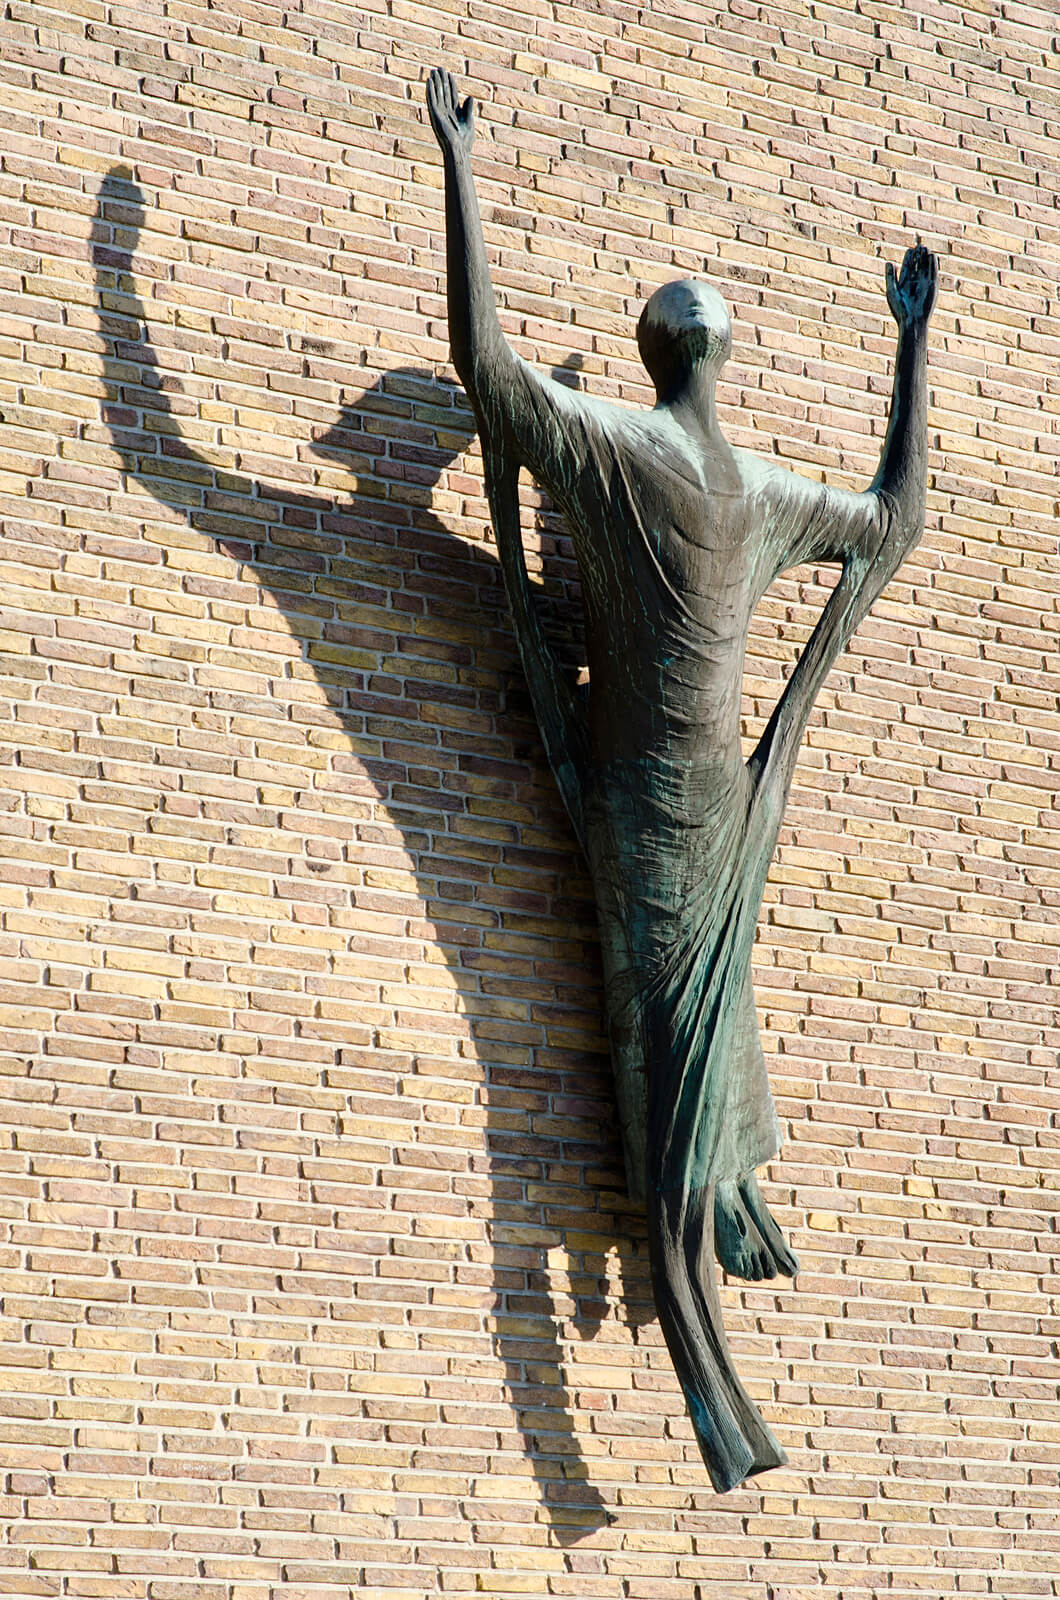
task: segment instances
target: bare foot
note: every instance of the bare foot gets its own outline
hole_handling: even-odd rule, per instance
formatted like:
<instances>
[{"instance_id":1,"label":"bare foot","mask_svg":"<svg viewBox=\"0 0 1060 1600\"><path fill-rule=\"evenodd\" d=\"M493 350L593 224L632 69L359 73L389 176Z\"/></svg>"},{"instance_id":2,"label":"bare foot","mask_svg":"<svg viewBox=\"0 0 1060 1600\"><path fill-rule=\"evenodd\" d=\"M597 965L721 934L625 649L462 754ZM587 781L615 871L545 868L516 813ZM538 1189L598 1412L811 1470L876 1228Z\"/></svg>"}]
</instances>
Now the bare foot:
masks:
<instances>
[{"instance_id":1,"label":"bare foot","mask_svg":"<svg viewBox=\"0 0 1060 1600\"><path fill-rule=\"evenodd\" d=\"M777 1270L776 1262L745 1202L740 1185L734 1179L717 1182L714 1200L715 1250L720 1263L727 1273L752 1281L775 1277Z\"/></svg>"},{"instance_id":2,"label":"bare foot","mask_svg":"<svg viewBox=\"0 0 1060 1600\"><path fill-rule=\"evenodd\" d=\"M767 1205L759 1187L756 1175L752 1173L739 1180L738 1186L744 1205L773 1261L776 1271L793 1278L799 1269L798 1258L790 1248Z\"/></svg>"}]
</instances>

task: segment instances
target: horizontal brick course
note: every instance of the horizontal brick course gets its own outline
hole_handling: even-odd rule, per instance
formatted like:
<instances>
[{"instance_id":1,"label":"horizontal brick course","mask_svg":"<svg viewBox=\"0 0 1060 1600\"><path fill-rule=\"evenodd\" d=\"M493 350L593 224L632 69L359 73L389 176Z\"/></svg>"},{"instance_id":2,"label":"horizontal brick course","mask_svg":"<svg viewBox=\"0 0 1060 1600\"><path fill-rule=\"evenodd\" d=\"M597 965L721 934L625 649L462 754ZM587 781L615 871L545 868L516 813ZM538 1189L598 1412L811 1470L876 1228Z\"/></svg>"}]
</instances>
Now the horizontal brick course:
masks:
<instances>
[{"instance_id":1,"label":"horizontal brick course","mask_svg":"<svg viewBox=\"0 0 1060 1600\"><path fill-rule=\"evenodd\" d=\"M0 159L0 765L0 1171L0 1593L124 1600L569 1595L661 1600L896 1600L964 1594L1021 1600L1057 1594L1057 904L1058 255L1055 12L1044 4L701 5L368 3L9 4L3 25L4 136ZM626 1201L611 1098L591 891L539 745L493 553L472 418L447 361L440 165L423 112L423 79L442 60L481 101L475 160L503 327L521 352L595 394L648 402L632 331L644 297L668 276L709 273L734 310L735 351L720 392L732 440L847 485L871 477L883 435L893 343L881 268L918 235L943 255L934 325L928 531L826 683L805 742L759 928L755 989L787 1143L767 1186L803 1262L798 1282L722 1290L736 1360L791 1464L722 1499L711 1495L651 1304L644 1224ZM754 617L744 682L747 739L763 724L835 578L803 569L775 583ZM553 635L576 661L578 588L563 525L526 485L527 553Z\"/></svg>"}]
</instances>

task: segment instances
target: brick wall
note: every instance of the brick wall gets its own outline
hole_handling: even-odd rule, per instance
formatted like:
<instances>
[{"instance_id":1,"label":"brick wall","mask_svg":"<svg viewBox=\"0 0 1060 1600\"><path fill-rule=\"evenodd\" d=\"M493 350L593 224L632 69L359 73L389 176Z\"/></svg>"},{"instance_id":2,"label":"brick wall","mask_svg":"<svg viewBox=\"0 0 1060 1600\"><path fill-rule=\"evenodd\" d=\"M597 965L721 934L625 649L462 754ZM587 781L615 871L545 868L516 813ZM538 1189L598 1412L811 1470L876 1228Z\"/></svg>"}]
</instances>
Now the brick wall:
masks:
<instances>
[{"instance_id":1,"label":"brick wall","mask_svg":"<svg viewBox=\"0 0 1060 1600\"><path fill-rule=\"evenodd\" d=\"M0 1593L127 1600L550 1595L639 1600L853 1600L1060 1594L1057 1241L1059 808L1057 804L1058 70L1052 5L976 0L753 3L368 0L368 5L8 0L0 30L0 493L3 507L0 1256ZM422 82L441 60L482 99L476 162L505 324L519 350L598 394L647 400L631 332L642 298L668 276L708 272L735 311L723 420L733 440L854 485L871 476L882 433L894 338L881 273L917 233L943 254L943 292L932 330L932 479L926 537L828 680L809 733L760 925L756 987L787 1143L767 1186L804 1264L798 1282L724 1291L738 1367L791 1455L790 1467L722 1499L710 1493L651 1306L642 1221L625 1204L611 1107L591 897L529 713L490 540L469 416L446 359L439 162L424 120ZM798 572L774 587L756 617L746 679L748 731L762 721L820 606L828 575ZM528 541L557 636L576 642L576 587L563 532L527 489Z\"/></svg>"}]
</instances>

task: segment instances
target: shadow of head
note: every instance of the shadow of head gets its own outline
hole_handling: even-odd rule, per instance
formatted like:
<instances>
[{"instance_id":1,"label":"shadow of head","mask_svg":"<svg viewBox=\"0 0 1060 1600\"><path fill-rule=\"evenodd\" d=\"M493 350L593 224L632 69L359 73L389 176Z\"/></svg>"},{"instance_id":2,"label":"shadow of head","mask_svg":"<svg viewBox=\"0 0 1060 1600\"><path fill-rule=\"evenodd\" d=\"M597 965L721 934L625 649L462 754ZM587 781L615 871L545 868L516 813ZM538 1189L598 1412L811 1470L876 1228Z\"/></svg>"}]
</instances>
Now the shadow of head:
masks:
<instances>
[{"instance_id":1,"label":"shadow of head","mask_svg":"<svg viewBox=\"0 0 1060 1600\"><path fill-rule=\"evenodd\" d=\"M210 479L203 478L204 489L253 500L261 521L275 505L319 511L321 501L302 490L244 479L237 472L222 472L182 435L180 425L181 370L165 371L154 345L138 286L136 264L147 211L144 193L126 166L108 172L100 187L98 213L91 237L100 329L104 340L105 421L127 471L143 479L162 501L168 499L165 464L175 466L169 482L181 476L176 463L198 462ZM336 421L317 428L304 451L326 461L343 464L374 488L373 498L403 499L408 506L429 505L429 493L445 469L461 456L475 435L475 421L460 386L419 367L403 366L377 373L364 392L342 406ZM326 340L295 335L295 353L302 357L302 377L311 377L314 361L333 355ZM218 352L222 366L229 355L226 336L218 331ZM196 500L185 494L180 498L195 521Z\"/></svg>"},{"instance_id":2,"label":"shadow of head","mask_svg":"<svg viewBox=\"0 0 1060 1600\"><path fill-rule=\"evenodd\" d=\"M465 451L476 433L475 419L462 389L422 369L401 366L382 374L375 388L351 402L343 403L338 420L315 436L312 448L323 459L344 463L362 451L366 435L403 441L406 448L395 457L408 463L408 480L428 486L437 480L437 474ZM552 369L552 376L567 387L577 388L584 358L575 351ZM406 426L410 406L414 415L413 426Z\"/></svg>"},{"instance_id":3,"label":"shadow of head","mask_svg":"<svg viewBox=\"0 0 1060 1600\"><path fill-rule=\"evenodd\" d=\"M316 430L307 448L318 459L349 468L413 506L429 509L431 491L445 470L462 456L477 433L473 412L460 385L425 368L403 365L378 373L372 384L354 399L342 403L337 420ZM123 457L128 457L130 447L123 433L142 419L134 414L145 407L157 415L172 414L172 395L179 391L179 378L161 372L135 282L135 261L147 215L147 200L130 167L121 165L107 173L100 184L98 213L91 235L100 327L109 348L105 355L108 384L103 416ZM182 440L160 429L156 440L140 440L140 445L157 443L162 454L194 460L194 451ZM551 370L556 380L577 388L584 358L577 351ZM253 493L259 505L278 499L305 504L305 495L270 486L267 493ZM301 341L306 362L329 353L326 341L306 337ZM250 483L225 485L229 491L250 490ZM142 455L134 462L125 461L128 471L143 466ZM134 385L136 405L121 403L130 400L129 388ZM135 363L138 370L121 371L121 363Z\"/></svg>"}]
</instances>

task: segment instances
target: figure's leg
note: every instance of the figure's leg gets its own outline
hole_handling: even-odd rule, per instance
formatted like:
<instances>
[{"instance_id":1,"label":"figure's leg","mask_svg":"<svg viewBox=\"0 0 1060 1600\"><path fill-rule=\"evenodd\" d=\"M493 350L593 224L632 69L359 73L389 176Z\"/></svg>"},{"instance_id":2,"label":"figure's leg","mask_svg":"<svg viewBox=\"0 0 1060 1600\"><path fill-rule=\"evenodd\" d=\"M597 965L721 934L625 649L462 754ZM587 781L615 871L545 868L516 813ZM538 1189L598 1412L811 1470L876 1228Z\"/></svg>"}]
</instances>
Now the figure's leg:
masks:
<instances>
[{"instance_id":1,"label":"figure's leg","mask_svg":"<svg viewBox=\"0 0 1060 1600\"><path fill-rule=\"evenodd\" d=\"M685 1059L669 1040L667 1049L652 1056L649 1097L648 1174L648 1214L653 1288L661 1325L712 1482L719 1493L733 1487L747 1477L785 1462L784 1453L740 1382L733 1365L723 1325L717 1286L714 1237L715 1185L704 1174L699 1123L695 1117L681 1116L678 1100L685 1068L706 1070L698 1047ZM650 1035L657 1046L670 1031L658 1015Z\"/></svg>"},{"instance_id":2,"label":"figure's leg","mask_svg":"<svg viewBox=\"0 0 1060 1600\"><path fill-rule=\"evenodd\" d=\"M715 1254L712 1223L715 1207L712 1185L691 1192L685 1231L685 1252L690 1274L702 1312L703 1323L716 1345L722 1365L729 1402L754 1453L754 1460L748 1475L785 1463L787 1458L743 1387L733 1366L722 1319L714 1261Z\"/></svg>"}]
</instances>

